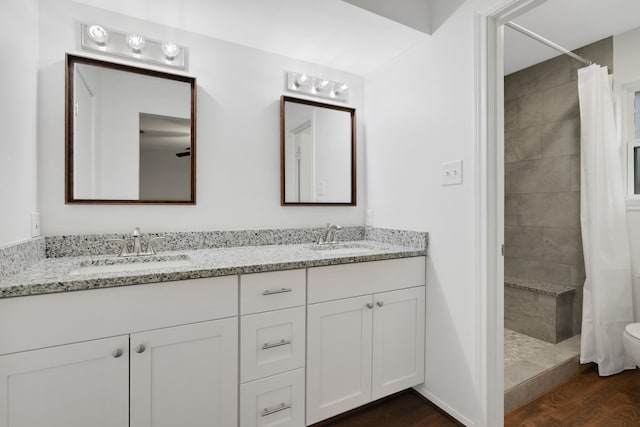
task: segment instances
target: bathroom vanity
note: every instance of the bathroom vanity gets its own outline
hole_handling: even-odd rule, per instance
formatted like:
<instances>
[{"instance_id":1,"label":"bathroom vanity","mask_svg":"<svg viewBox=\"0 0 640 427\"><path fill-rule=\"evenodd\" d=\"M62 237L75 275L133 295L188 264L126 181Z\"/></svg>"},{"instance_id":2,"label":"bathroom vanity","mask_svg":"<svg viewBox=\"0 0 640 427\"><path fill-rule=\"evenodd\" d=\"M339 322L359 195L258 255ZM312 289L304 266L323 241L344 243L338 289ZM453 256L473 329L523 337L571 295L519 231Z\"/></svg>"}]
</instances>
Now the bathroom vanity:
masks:
<instances>
[{"instance_id":1,"label":"bathroom vanity","mask_svg":"<svg viewBox=\"0 0 640 427\"><path fill-rule=\"evenodd\" d=\"M78 269L105 257L74 257L42 260L41 265L0 284L0 423L0 427L50 426L172 426L307 426L424 381L425 263L426 250L367 241L358 245L343 245L327 251L310 250L309 245L273 245L182 251L191 263L120 272Z\"/></svg>"}]
</instances>

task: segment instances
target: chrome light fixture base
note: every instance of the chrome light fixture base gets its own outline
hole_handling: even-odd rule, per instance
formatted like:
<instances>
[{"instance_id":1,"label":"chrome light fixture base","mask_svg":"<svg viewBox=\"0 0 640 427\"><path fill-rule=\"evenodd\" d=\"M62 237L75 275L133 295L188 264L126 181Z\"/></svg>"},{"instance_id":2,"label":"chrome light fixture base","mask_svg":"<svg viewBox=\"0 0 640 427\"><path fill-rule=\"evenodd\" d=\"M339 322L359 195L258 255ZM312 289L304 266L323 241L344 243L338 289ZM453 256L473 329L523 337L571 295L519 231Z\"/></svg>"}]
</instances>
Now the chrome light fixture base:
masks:
<instances>
[{"instance_id":1,"label":"chrome light fixture base","mask_svg":"<svg viewBox=\"0 0 640 427\"><path fill-rule=\"evenodd\" d=\"M311 96L323 98L337 101L348 102L349 98L349 87L344 83L313 76L303 73L288 71L286 74L286 87L288 91L299 93Z\"/></svg>"},{"instance_id":2,"label":"chrome light fixture base","mask_svg":"<svg viewBox=\"0 0 640 427\"><path fill-rule=\"evenodd\" d=\"M133 32L123 33L97 25L80 24L81 33L80 42L82 49L135 60L180 69L186 69L186 48L169 41L158 41L149 39L138 33Z\"/></svg>"}]
</instances>

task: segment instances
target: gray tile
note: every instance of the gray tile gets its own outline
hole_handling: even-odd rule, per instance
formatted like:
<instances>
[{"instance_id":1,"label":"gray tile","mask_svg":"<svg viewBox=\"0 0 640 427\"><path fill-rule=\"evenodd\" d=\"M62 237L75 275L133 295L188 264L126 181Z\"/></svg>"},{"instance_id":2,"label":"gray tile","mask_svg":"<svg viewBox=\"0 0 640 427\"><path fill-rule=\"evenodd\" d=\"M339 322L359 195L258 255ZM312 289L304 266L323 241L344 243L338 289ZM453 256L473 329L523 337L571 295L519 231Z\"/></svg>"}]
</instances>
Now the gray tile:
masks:
<instances>
[{"instance_id":1,"label":"gray tile","mask_svg":"<svg viewBox=\"0 0 640 427\"><path fill-rule=\"evenodd\" d=\"M614 53L613 37L608 37L601 40L575 50L575 53L602 66L608 66L609 74L613 74L613 51ZM572 80L577 80L577 70L585 66L577 61L572 61L571 66L570 76Z\"/></svg>"},{"instance_id":2,"label":"gray tile","mask_svg":"<svg viewBox=\"0 0 640 427\"><path fill-rule=\"evenodd\" d=\"M510 287L505 285L504 300L504 323L505 327L547 342L556 342L556 298L551 296L539 294Z\"/></svg>"},{"instance_id":3,"label":"gray tile","mask_svg":"<svg viewBox=\"0 0 640 427\"><path fill-rule=\"evenodd\" d=\"M506 388L507 382L505 381L505 393L504 397L505 407L505 413L529 402L535 399L557 385L563 382L583 369L579 362L578 357L576 356L560 364L551 369L544 370L532 376L518 384L513 385L510 389ZM522 361L525 372L535 372L531 365L535 366L536 362ZM515 370L520 367L515 364L508 368L508 370ZM516 374L509 375L510 380ZM507 370L505 370L505 379L507 378Z\"/></svg>"},{"instance_id":4,"label":"gray tile","mask_svg":"<svg viewBox=\"0 0 640 427\"><path fill-rule=\"evenodd\" d=\"M551 59L524 69L516 73L519 82L518 87L519 92L516 94L520 97L553 88L569 82L571 78L570 74L571 70L569 59L561 55Z\"/></svg>"},{"instance_id":5,"label":"gray tile","mask_svg":"<svg viewBox=\"0 0 640 427\"><path fill-rule=\"evenodd\" d=\"M555 228L545 227L543 230L543 258L548 261L566 264L577 265L581 264L582 254L582 245L580 228L572 227L563 227Z\"/></svg>"},{"instance_id":6,"label":"gray tile","mask_svg":"<svg viewBox=\"0 0 640 427\"><path fill-rule=\"evenodd\" d=\"M545 368L542 366L532 361L526 360L522 360L512 364L505 370L504 381L505 382L504 387L506 391L521 383L544 372Z\"/></svg>"},{"instance_id":7,"label":"gray tile","mask_svg":"<svg viewBox=\"0 0 640 427\"><path fill-rule=\"evenodd\" d=\"M509 101L505 102L505 117L504 119L505 131L509 130L518 129L519 125L519 101L516 99Z\"/></svg>"},{"instance_id":8,"label":"gray tile","mask_svg":"<svg viewBox=\"0 0 640 427\"><path fill-rule=\"evenodd\" d=\"M536 193L570 191L570 157L557 157L546 159L523 161L505 164L505 192L508 194L523 193Z\"/></svg>"},{"instance_id":9,"label":"gray tile","mask_svg":"<svg viewBox=\"0 0 640 427\"><path fill-rule=\"evenodd\" d=\"M583 287L581 286L576 288L575 295L573 302L573 335L580 334L581 332L582 321L583 301Z\"/></svg>"},{"instance_id":10,"label":"gray tile","mask_svg":"<svg viewBox=\"0 0 640 427\"><path fill-rule=\"evenodd\" d=\"M545 124L542 130L542 156L545 158L562 156L579 154L580 150L580 118L571 118L571 119Z\"/></svg>"},{"instance_id":11,"label":"gray tile","mask_svg":"<svg viewBox=\"0 0 640 427\"><path fill-rule=\"evenodd\" d=\"M505 195L505 225L509 226L513 226L518 225L518 195Z\"/></svg>"},{"instance_id":12,"label":"gray tile","mask_svg":"<svg viewBox=\"0 0 640 427\"><path fill-rule=\"evenodd\" d=\"M580 223L579 215L580 203L579 192L561 192L559 193L537 193L520 195L518 202L518 220L520 225L525 226L564 227L578 227Z\"/></svg>"},{"instance_id":13,"label":"gray tile","mask_svg":"<svg viewBox=\"0 0 640 427\"><path fill-rule=\"evenodd\" d=\"M539 126L529 127L529 128L513 130L505 132L505 162L507 163L525 160L542 159L542 128Z\"/></svg>"},{"instance_id":14,"label":"gray tile","mask_svg":"<svg viewBox=\"0 0 640 427\"><path fill-rule=\"evenodd\" d=\"M556 318L555 323L556 333L554 342L560 342L574 335L573 331L574 317L573 313L575 292L570 294L564 294L556 298Z\"/></svg>"},{"instance_id":15,"label":"gray tile","mask_svg":"<svg viewBox=\"0 0 640 427\"><path fill-rule=\"evenodd\" d=\"M571 278L570 285L576 288L581 288L584 284L586 277L584 266L584 260L582 252L580 258L580 263L577 265L571 265Z\"/></svg>"},{"instance_id":16,"label":"gray tile","mask_svg":"<svg viewBox=\"0 0 640 427\"><path fill-rule=\"evenodd\" d=\"M580 171L580 155L571 156L570 165L570 172L571 178L570 177L571 184L570 182L571 191L580 191L580 182L581 178Z\"/></svg>"},{"instance_id":17,"label":"gray tile","mask_svg":"<svg viewBox=\"0 0 640 427\"><path fill-rule=\"evenodd\" d=\"M576 82L571 82L522 97L518 100L519 106L518 120L520 128L523 128L567 119L579 116L579 110L577 84Z\"/></svg>"},{"instance_id":18,"label":"gray tile","mask_svg":"<svg viewBox=\"0 0 640 427\"><path fill-rule=\"evenodd\" d=\"M505 76L504 81L504 91L505 101L510 101L518 98L520 91L520 84L517 72L509 75Z\"/></svg>"},{"instance_id":19,"label":"gray tile","mask_svg":"<svg viewBox=\"0 0 640 427\"><path fill-rule=\"evenodd\" d=\"M560 285L568 285L570 282L570 266L562 264L550 263L550 262L507 257L504 262L505 277L510 277L526 279L535 281L556 283Z\"/></svg>"},{"instance_id":20,"label":"gray tile","mask_svg":"<svg viewBox=\"0 0 640 427\"><path fill-rule=\"evenodd\" d=\"M541 352L544 349L555 346L552 344L509 329L505 327L504 332L504 362L505 368L514 363L521 360L526 360Z\"/></svg>"},{"instance_id":21,"label":"gray tile","mask_svg":"<svg viewBox=\"0 0 640 427\"><path fill-rule=\"evenodd\" d=\"M541 259L543 254L542 238L543 236L541 227L531 227L505 226L505 256L510 257L533 259Z\"/></svg>"}]
</instances>

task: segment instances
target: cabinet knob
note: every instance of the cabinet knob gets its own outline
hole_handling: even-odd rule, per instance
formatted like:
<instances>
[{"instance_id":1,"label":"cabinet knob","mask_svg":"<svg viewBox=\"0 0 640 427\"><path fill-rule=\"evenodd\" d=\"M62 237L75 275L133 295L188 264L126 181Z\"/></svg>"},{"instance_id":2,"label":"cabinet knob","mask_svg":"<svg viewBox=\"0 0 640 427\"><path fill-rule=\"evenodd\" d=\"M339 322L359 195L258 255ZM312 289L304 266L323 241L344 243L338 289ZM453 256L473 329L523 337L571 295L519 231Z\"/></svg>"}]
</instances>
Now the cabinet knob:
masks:
<instances>
[{"instance_id":1,"label":"cabinet knob","mask_svg":"<svg viewBox=\"0 0 640 427\"><path fill-rule=\"evenodd\" d=\"M373 308L373 304L371 303L367 303L366 306L368 309L372 309Z\"/></svg>"},{"instance_id":2,"label":"cabinet knob","mask_svg":"<svg viewBox=\"0 0 640 427\"><path fill-rule=\"evenodd\" d=\"M378 307L382 307L384 305L383 301L377 301L377 303L376 303Z\"/></svg>"},{"instance_id":3,"label":"cabinet knob","mask_svg":"<svg viewBox=\"0 0 640 427\"><path fill-rule=\"evenodd\" d=\"M123 352L124 351L120 348L115 348L117 349L113 350L112 355L114 358L118 358L122 356Z\"/></svg>"},{"instance_id":4,"label":"cabinet knob","mask_svg":"<svg viewBox=\"0 0 640 427\"><path fill-rule=\"evenodd\" d=\"M135 350L138 353L142 353L144 352L146 348L144 344L141 344L137 346Z\"/></svg>"}]
</instances>

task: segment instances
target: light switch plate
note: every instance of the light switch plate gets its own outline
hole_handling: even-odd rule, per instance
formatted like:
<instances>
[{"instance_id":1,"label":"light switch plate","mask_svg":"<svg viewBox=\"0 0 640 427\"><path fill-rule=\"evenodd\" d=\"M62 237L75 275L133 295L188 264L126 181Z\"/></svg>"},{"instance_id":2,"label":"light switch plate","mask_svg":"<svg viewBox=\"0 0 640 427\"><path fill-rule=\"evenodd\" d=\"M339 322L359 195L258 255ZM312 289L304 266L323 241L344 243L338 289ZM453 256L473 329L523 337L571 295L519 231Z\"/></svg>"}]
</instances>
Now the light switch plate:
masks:
<instances>
[{"instance_id":1,"label":"light switch plate","mask_svg":"<svg viewBox=\"0 0 640 427\"><path fill-rule=\"evenodd\" d=\"M454 161L443 163L442 170L442 186L455 185L462 184L462 160Z\"/></svg>"},{"instance_id":2,"label":"light switch plate","mask_svg":"<svg viewBox=\"0 0 640 427\"><path fill-rule=\"evenodd\" d=\"M35 238L40 236L40 214L38 213L32 213L31 216L31 237Z\"/></svg>"}]
</instances>

